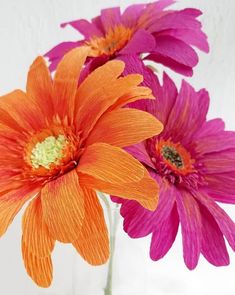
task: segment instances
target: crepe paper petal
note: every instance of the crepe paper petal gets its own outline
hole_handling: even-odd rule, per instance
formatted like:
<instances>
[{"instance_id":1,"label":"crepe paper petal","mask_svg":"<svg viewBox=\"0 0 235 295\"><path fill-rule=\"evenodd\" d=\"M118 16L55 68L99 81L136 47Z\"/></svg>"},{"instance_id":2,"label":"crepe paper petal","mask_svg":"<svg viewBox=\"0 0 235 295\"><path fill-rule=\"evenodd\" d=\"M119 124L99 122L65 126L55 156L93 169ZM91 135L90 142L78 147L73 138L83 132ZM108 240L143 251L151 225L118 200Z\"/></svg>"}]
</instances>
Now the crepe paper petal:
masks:
<instances>
[{"instance_id":1,"label":"crepe paper petal","mask_svg":"<svg viewBox=\"0 0 235 295\"><path fill-rule=\"evenodd\" d=\"M92 176L97 179L115 184L137 182L144 177L144 169L142 165L136 160L126 152L119 148L103 143L95 143L95 144L88 146L85 150L81 158L78 166L77 171Z\"/></svg>"},{"instance_id":2,"label":"crepe paper petal","mask_svg":"<svg viewBox=\"0 0 235 295\"><path fill-rule=\"evenodd\" d=\"M79 184L79 179L75 170L73 170L69 173L65 174L56 180L52 182L47 183L41 190L41 199L42 203L43 215L45 221L48 227L51 236L55 239L65 243L70 243L77 239L80 233L85 214L84 201L84 195L82 190Z\"/></svg>"},{"instance_id":3,"label":"crepe paper petal","mask_svg":"<svg viewBox=\"0 0 235 295\"><path fill-rule=\"evenodd\" d=\"M87 186L97 191L101 191L105 193L115 195L123 198L129 200L135 200L148 210L155 210L158 204L159 194L159 187L153 179L149 175L147 171L145 171L145 175L139 182L125 183L114 184L112 183L103 181L87 175L80 175L80 181L82 185L86 183Z\"/></svg>"},{"instance_id":4,"label":"crepe paper petal","mask_svg":"<svg viewBox=\"0 0 235 295\"><path fill-rule=\"evenodd\" d=\"M108 260L110 252L109 245L109 239L107 227L105 221L103 210L100 204L96 194L93 190L87 188L83 188L85 204L85 215L84 220L81 231L77 240L73 241L73 245L84 259L91 265L99 265L104 264Z\"/></svg>"},{"instance_id":5,"label":"crepe paper petal","mask_svg":"<svg viewBox=\"0 0 235 295\"><path fill-rule=\"evenodd\" d=\"M149 114L148 113L132 109L118 109L120 110L115 110L104 115L98 122L90 135L87 140L87 145L89 145L99 141L102 142L121 147L123 147L137 143L142 139L146 139L152 136L159 134L163 129L162 123L156 121L154 117ZM141 128L144 123L147 129Z\"/></svg>"},{"instance_id":6,"label":"crepe paper petal","mask_svg":"<svg viewBox=\"0 0 235 295\"><path fill-rule=\"evenodd\" d=\"M176 207L174 207L166 220L160 224L156 231L153 231L151 242L150 251L150 256L152 260L156 261L164 257L168 252L172 246L175 240L178 230L179 221Z\"/></svg>"},{"instance_id":7,"label":"crepe paper petal","mask_svg":"<svg viewBox=\"0 0 235 295\"><path fill-rule=\"evenodd\" d=\"M207 260L212 264L216 266L221 266L228 265L229 263L229 257L225 242L223 235L218 226L214 218L204 206L200 206L200 208L202 219L203 226L202 229L202 253Z\"/></svg>"},{"instance_id":8,"label":"crepe paper petal","mask_svg":"<svg viewBox=\"0 0 235 295\"><path fill-rule=\"evenodd\" d=\"M27 92L28 94L35 102L37 104L43 108L43 114L49 119L51 118L54 110L53 108L52 97L52 81L49 70L48 69L46 65L45 61L42 57L38 57L31 66L28 74L27 83Z\"/></svg>"},{"instance_id":9,"label":"crepe paper petal","mask_svg":"<svg viewBox=\"0 0 235 295\"><path fill-rule=\"evenodd\" d=\"M16 190L12 190L8 192L4 193L1 193L0 198L0 237L4 234L16 215L21 209L26 202L36 194L38 190L33 187L29 187L25 186L27 187L22 187Z\"/></svg>"},{"instance_id":10,"label":"crepe paper petal","mask_svg":"<svg viewBox=\"0 0 235 295\"><path fill-rule=\"evenodd\" d=\"M28 251L39 258L42 258L49 255L52 251L54 247L55 240L51 237L46 224L43 218L42 204L41 203L40 195L39 195L33 199L28 206L23 216L22 225L23 234L22 239L22 243L24 243Z\"/></svg>"},{"instance_id":11,"label":"crepe paper petal","mask_svg":"<svg viewBox=\"0 0 235 295\"><path fill-rule=\"evenodd\" d=\"M65 55L64 59L60 62L57 68L55 75L53 87L53 98L54 106L60 116L63 117L67 113L72 112L74 105L75 97L77 90L77 86L79 77L86 58L87 58L89 51L86 47L80 49L76 48L72 50L69 54ZM72 117L73 114L69 115Z\"/></svg>"},{"instance_id":12,"label":"crepe paper petal","mask_svg":"<svg viewBox=\"0 0 235 295\"><path fill-rule=\"evenodd\" d=\"M176 198L179 216L182 228L182 235L183 243L184 259L185 263L189 269L194 269L197 265L200 253L201 245L202 234L201 230L202 226L201 218L199 208L196 202L191 195L184 191L181 191Z\"/></svg>"},{"instance_id":13,"label":"crepe paper petal","mask_svg":"<svg viewBox=\"0 0 235 295\"><path fill-rule=\"evenodd\" d=\"M41 287L46 288L50 286L52 281L53 275L52 273L53 271L52 261L50 255L46 256L42 258L36 256L28 250L28 249L23 242L22 245L22 254L26 270L29 275L34 281L37 285Z\"/></svg>"}]
</instances>

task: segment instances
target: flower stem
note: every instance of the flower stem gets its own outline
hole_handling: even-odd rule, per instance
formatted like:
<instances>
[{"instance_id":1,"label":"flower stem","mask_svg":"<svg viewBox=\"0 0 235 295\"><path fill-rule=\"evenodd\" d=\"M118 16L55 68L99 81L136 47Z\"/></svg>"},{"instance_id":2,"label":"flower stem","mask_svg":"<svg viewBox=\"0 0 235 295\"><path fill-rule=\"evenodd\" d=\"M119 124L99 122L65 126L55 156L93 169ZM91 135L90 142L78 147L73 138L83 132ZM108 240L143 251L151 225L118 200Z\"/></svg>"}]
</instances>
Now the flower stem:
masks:
<instances>
[{"instance_id":1,"label":"flower stem","mask_svg":"<svg viewBox=\"0 0 235 295\"><path fill-rule=\"evenodd\" d=\"M109 201L108 202L107 197L100 193L99 193L107 208L108 217L109 221L110 239L110 255L108 267L108 271L106 285L104 289L104 295L112 295L113 272L114 256L116 239L116 235L118 226L118 218L119 216L118 211L119 205L117 204L116 203L115 208L111 208Z\"/></svg>"}]
</instances>

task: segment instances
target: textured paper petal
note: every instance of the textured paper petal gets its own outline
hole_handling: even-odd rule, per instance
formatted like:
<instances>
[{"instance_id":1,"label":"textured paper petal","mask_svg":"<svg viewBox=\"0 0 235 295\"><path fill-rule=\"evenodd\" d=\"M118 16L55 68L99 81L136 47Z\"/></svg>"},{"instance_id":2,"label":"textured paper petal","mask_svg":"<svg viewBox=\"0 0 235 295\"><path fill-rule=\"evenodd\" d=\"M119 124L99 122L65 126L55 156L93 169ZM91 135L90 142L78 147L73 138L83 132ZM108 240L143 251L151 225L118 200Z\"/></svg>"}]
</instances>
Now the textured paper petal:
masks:
<instances>
[{"instance_id":1,"label":"textured paper petal","mask_svg":"<svg viewBox=\"0 0 235 295\"><path fill-rule=\"evenodd\" d=\"M184 259L186 266L190 269L194 269L197 265L200 253L201 247L202 232L201 231L202 226L201 217L198 205L192 195L185 191L180 190L182 191L177 194L177 199L176 197L178 211L181 224L183 244Z\"/></svg>"},{"instance_id":2,"label":"textured paper petal","mask_svg":"<svg viewBox=\"0 0 235 295\"><path fill-rule=\"evenodd\" d=\"M0 196L0 237L4 234L16 215L27 201L37 193L37 190L34 188L25 186L25 187L10 191Z\"/></svg>"},{"instance_id":3,"label":"textured paper petal","mask_svg":"<svg viewBox=\"0 0 235 295\"><path fill-rule=\"evenodd\" d=\"M110 144L116 146L123 147L137 143L160 133L163 128L162 124L151 115L146 112L141 111L133 109L119 109L107 113L102 116L94 128L89 137L86 143L88 145L92 144L96 142L102 142Z\"/></svg>"},{"instance_id":4,"label":"textured paper petal","mask_svg":"<svg viewBox=\"0 0 235 295\"><path fill-rule=\"evenodd\" d=\"M213 217L210 213L205 207L201 205L200 208L202 219L203 226L202 229L202 253L207 260L212 264L216 266L221 266L228 265L229 263L229 256L226 247L222 232L221 231Z\"/></svg>"},{"instance_id":5,"label":"textured paper petal","mask_svg":"<svg viewBox=\"0 0 235 295\"><path fill-rule=\"evenodd\" d=\"M66 115L70 114L71 119L73 117L75 97L77 91L77 87L80 74L81 71L89 52L88 48L82 47L80 48L76 48L67 53L58 65L55 75L54 79L53 92L53 97L54 107L58 113L62 118Z\"/></svg>"},{"instance_id":6,"label":"textured paper petal","mask_svg":"<svg viewBox=\"0 0 235 295\"><path fill-rule=\"evenodd\" d=\"M116 147L103 143L97 143L87 147L84 152L80 160L77 170L85 174L92 176L97 179L107 182L115 184L124 183L137 182L144 177L144 167L139 162L126 152L120 148Z\"/></svg>"},{"instance_id":7,"label":"textured paper petal","mask_svg":"<svg viewBox=\"0 0 235 295\"><path fill-rule=\"evenodd\" d=\"M93 190L83 187L84 196L85 204L85 215L84 220L80 234L77 240L72 243L82 257L91 265L99 265L104 264L108 260L110 252L109 247L109 241L108 232L105 221L104 216L103 210L100 204L96 194Z\"/></svg>"},{"instance_id":8,"label":"textured paper petal","mask_svg":"<svg viewBox=\"0 0 235 295\"><path fill-rule=\"evenodd\" d=\"M42 258L38 257L31 253L25 245L26 244L22 243L22 254L26 270L28 274L38 286L46 288L50 286L52 281L53 275L53 268L51 259L50 255Z\"/></svg>"},{"instance_id":9,"label":"textured paper petal","mask_svg":"<svg viewBox=\"0 0 235 295\"><path fill-rule=\"evenodd\" d=\"M39 258L42 258L49 255L52 251L54 247L54 239L50 235L46 224L43 218L43 214L40 196L39 194L36 198L31 201L26 210L23 217L22 224L22 228L23 232L22 241L26 246L28 251Z\"/></svg>"},{"instance_id":10,"label":"textured paper petal","mask_svg":"<svg viewBox=\"0 0 235 295\"><path fill-rule=\"evenodd\" d=\"M77 239L80 233L85 213L84 204L84 197L83 192L79 184L78 176L75 170L74 170L60 177L55 180L48 183L44 186L41 192L41 197L43 213L43 216L48 227L50 233L53 238L62 242L72 242Z\"/></svg>"},{"instance_id":11,"label":"textured paper petal","mask_svg":"<svg viewBox=\"0 0 235 295\"><path fill-rule=\"evenodd\" d=\"M38 106L42 108L43 115L47 117L48 119L52 119L52 118L54 111L52 101L52 81L49 70L48 69L46 65L45 60L41 57L37 57L31 66L29 72L28 71L27 86L27 93L35 102Z\"/></svg>"},{"instance_id":12,"label":"textured paper petal","mask_svg":"<svg viewBox=\"0 0 235 295\"><path fill-rule=\"evenodd\" d=\"M86 185L96 190L109 194L118 196L124 198L124 199L135 200L147 209L152 211L156 209L158 203L159 193L159 187L155 181L151 178L145 169L145 176L138 182L127 183L123 183L115 184L96 179L93 177L86 175L81 175L80 180L82 185Z\"/></svg>"}]
</instances>

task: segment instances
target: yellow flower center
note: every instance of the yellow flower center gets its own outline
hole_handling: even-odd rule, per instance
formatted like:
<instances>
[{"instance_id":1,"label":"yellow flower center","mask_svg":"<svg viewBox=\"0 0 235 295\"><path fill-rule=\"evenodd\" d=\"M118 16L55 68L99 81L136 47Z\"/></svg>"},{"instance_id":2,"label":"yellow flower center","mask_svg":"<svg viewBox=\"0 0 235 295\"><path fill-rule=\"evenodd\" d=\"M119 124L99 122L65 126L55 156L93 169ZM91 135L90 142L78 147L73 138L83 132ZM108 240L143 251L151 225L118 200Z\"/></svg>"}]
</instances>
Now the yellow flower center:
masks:
<instances>
[{"instance_id":1,"label":"yellow flower center","mask_svg":"<svg viewBox=\"0 0 235 295\"><path fill-rule=\"evenodd\" d=\"M63 151L67 144L67 141L65 136L60 134L57 138L53 136L46 137L42 142L38 142L32 150L30 160L31 158L31 163L34 168L38 168L42 166L47 169L50 169L50 165L53 164L59 164L60 160L64 157Z\"/></svg>"}]
</instances>

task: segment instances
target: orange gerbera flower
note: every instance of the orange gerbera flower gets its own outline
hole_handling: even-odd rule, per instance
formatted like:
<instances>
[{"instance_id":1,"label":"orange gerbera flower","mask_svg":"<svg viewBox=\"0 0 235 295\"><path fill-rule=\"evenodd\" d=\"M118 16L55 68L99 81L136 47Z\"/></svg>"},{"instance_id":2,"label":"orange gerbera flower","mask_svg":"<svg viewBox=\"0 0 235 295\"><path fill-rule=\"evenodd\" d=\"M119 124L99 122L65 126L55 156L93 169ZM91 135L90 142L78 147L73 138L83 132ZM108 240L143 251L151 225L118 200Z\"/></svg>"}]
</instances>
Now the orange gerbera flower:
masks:
<instances>
[{"instance_id":1,"label":"orange gerbera flower","mask_svg":"<svg viewBox=\"0 0 235 295\"><path fill-rule=\"evenodd\" d=\"M66 243L71 243L88 263L95 265L104 264L109 256L109 240L102 208L97 197L95 190L101 191L137 201L150 210L156 209L158 194L158 187L141 164L121 148L143 140L162 131L162 125L150 114L134 109L121 109L122 105L138 99L151 97L150 89L138 86L142 81L142 76L138 75L120 76L124 68L124 63L120 61L111 61L93 72L77 87L80 73L88 54L87 48L73 49L59 64L53 81L43 58L38 56L29 70L26 93L17 90L0 98L0 235L3 235L17 213L29 199L33 198L23 215L22 253L27 272L38 285L45 287L50 285L52 278L52 269L51 254L56 240Z\"/></svg>"}]
</instances>

